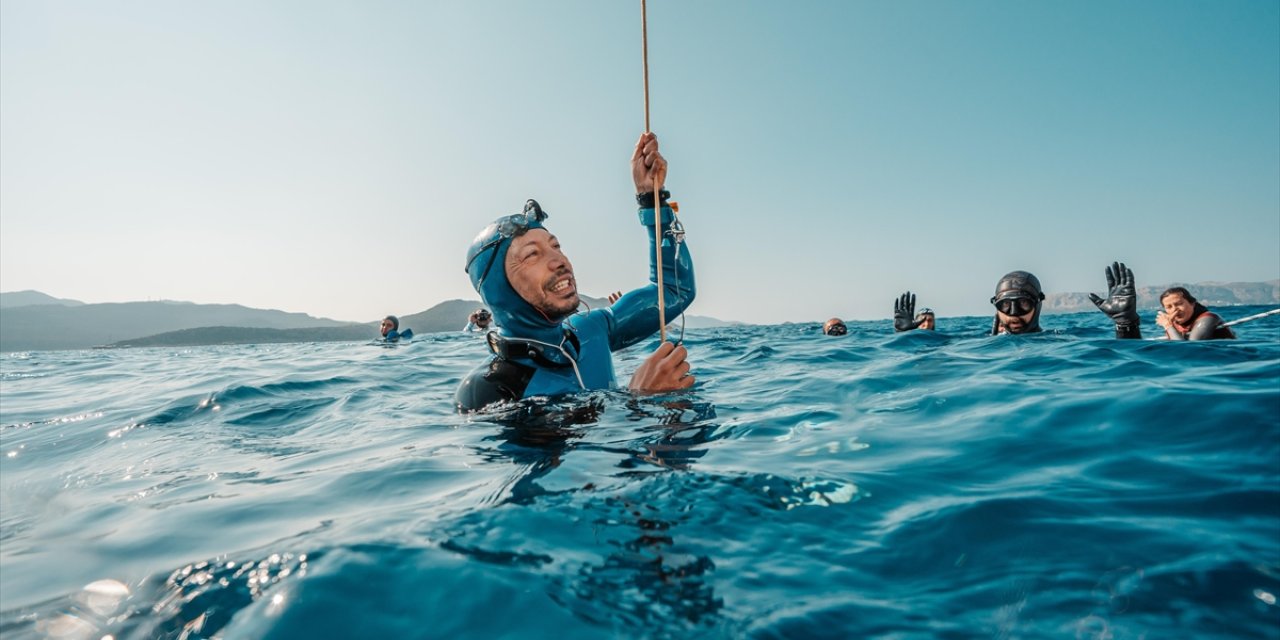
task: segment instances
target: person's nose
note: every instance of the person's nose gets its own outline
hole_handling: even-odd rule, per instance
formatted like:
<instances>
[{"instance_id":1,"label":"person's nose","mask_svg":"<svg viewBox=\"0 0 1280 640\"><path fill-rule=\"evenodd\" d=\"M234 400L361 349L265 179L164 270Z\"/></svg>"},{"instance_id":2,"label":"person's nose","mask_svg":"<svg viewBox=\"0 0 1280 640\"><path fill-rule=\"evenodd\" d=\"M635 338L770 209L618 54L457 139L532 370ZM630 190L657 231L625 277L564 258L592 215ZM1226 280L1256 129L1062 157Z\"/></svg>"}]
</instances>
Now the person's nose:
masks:
<instances>
[{"instance_id":1,"label":"person's nose","mask_svg":"<svg viewBox=\"0 0 1280 640\"><path fill-rule=\"evenodd\" d=\"M553 271L558 271L569 268L569 262L566 256L559 249L553 249L548 260L548 268Z\"/></svg>"}]
</instances>

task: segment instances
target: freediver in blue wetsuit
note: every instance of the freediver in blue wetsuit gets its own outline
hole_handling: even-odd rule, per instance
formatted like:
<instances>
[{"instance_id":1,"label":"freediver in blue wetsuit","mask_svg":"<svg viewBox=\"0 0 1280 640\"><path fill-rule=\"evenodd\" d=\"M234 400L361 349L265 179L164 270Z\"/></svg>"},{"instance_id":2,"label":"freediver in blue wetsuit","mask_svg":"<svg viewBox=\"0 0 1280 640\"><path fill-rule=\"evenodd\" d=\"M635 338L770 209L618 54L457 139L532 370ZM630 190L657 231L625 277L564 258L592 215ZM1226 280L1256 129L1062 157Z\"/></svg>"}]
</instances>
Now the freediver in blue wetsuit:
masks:
<instances>
[{"instance_id":1,"label":"freediver in blue wetsuit","mask_svg":"<svg viewBox=\"0 0 1280 640\"><path fill-rule=\"evenodd\" d=\"M413 333L412 329L399 330L399 321L397 317L393 315L388 315L380 322L380 332L382 337L385 342L397 342L403 339L408 340L413 337Z\"/></svg>"},{"instance_id":2,"label":"freediver in blue wetsuit","mask_svg":"<svg viewBox=\"0 0 1280 640\"><path fill-rule=\"evenodd\" d=\"M667 166L653 133L642 134L630 159L641 221L650 240L650 284L625 294L611 306L578 314L579 300L572 265L562 251L558 240L542 226L547 215L533 199L527 202L522 213L501 217L483 229L468 251L465 271L501 329L487 334L492 357L463 380L455 395L456 408L465 412L476 411L496 402L614 387L616 383L611 352L633 345L659 330L653 224L660 224L664 232L661 245L666 318L673 318L685 310L695 297L694 270L681 228L668 201L670 194L660 186L660 213L654 214L652 184L665 185ZM687 388L693 385L684 347L665 342L636 371L629 386L633 391L654 392Z\"/></svg>"}]
</instances>

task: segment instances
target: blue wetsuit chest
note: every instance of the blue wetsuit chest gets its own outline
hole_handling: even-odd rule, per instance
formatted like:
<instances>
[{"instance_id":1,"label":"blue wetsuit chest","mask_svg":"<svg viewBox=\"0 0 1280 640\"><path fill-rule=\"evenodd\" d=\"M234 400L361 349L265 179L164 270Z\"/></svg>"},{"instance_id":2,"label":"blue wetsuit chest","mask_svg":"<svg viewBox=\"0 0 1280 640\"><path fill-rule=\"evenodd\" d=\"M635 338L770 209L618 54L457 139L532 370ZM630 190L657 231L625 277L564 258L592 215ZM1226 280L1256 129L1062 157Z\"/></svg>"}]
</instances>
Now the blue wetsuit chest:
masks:
<instances>
[{"instance_id":1,"label":"blue wetsuit chest","mask_svg":"<svg viewBox=\"0 0 1280 640\"><path fill-rule=\"evenodd\" d=\"M566 321L577 338L576 376L573 366L555 367L537 366L536 370L524 392L523 396L545 395L549 396L577 392L583 390L578 381L577 375L581 375L583 385L589 390L612 388L616 382L606 323L602 315L592 312ZM566 350L572 349L572 345L566 341ZM557 352L558 360L564 358Z\"/></svg>"}]
</instances>

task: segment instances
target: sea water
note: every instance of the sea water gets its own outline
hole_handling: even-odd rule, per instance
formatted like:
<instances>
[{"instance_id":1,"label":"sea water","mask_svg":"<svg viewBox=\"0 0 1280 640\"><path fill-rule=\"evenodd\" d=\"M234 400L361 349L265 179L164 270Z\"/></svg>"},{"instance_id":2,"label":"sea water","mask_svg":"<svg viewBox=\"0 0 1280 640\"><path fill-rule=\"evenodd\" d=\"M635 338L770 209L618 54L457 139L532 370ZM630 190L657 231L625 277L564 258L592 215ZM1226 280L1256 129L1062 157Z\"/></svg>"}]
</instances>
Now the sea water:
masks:
<instances>
[{"instance_id":1,"label":"sea water","mask_svg":"<svg viewBox=\"0 0 1280 640\"><path fill-rule=\"evenodd\" d=\"M823 337L815 323L691 330L684 339L699 383L691 392L645 397L605 390L489 416L459 417L451 402L458 383L488 353L479 335L435 334L393 348L343 343L12 353L0 357L0 634L5 638L555 638L650 637L835 638L1277 638L1280 623L1280 315L1237 327L1241 340L1198 343L1114 340L1104 315L1046 316L1041 335L988 337L989 318L940 318L940 331L894 334L887 321L852 322L848 337ZM656 344L650 340L615 357L621 383ZM1224 309L1229 320L1264 308Z\"/></svg>"}]
</instances>

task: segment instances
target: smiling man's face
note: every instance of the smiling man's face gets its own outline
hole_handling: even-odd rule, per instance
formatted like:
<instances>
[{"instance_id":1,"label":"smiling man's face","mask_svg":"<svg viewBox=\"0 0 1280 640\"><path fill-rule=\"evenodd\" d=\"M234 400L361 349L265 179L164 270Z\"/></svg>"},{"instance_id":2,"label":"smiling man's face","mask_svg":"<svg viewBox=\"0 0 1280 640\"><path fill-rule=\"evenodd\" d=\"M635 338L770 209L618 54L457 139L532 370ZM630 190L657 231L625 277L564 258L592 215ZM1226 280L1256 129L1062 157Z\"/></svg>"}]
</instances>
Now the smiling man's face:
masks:
<instances>
[{"instance_id":1,"label":"smiling man's face","mask_svg":"<svg viewBox=\"0 0 1280 640\"><path fill-rule=\"evenodd\" d=\"M580 303L572 266L567 257L562 253L558 239L544 229L536 228L513 238L507 253L505 267L507 277L512 287L522 298L540 311L550 320L557 320L575 312Z\"/></svg>"}]
</instances>

